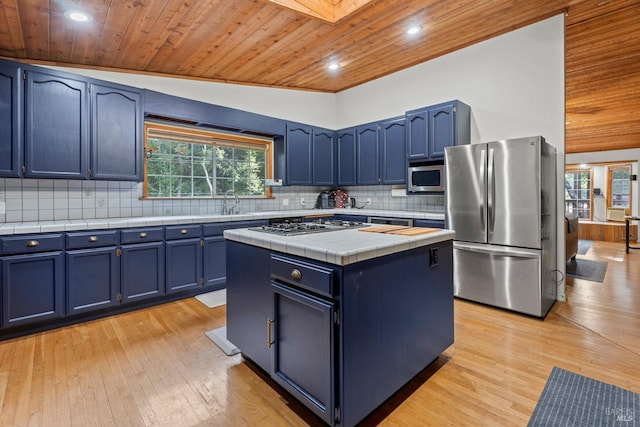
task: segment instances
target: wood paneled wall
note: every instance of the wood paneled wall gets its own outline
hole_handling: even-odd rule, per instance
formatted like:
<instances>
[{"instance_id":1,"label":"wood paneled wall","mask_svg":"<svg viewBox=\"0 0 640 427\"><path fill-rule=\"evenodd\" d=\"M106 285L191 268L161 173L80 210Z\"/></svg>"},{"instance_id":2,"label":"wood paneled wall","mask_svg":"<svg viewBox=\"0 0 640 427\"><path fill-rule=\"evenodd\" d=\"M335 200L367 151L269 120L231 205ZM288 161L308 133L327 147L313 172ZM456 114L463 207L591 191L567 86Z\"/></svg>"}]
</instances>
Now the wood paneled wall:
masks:
<instances>
[{"instance_id":1,"label":"wood paneled wall","mask_svg":"<svg viewBox=\"0 0 640 427\"><path fill-rule=\"evenodd\" d=\"M569 9L566 20L566 153L612 150L640 147L640 3L636 0L605 1L587 1Z\"/></svg>"}]
</instances>

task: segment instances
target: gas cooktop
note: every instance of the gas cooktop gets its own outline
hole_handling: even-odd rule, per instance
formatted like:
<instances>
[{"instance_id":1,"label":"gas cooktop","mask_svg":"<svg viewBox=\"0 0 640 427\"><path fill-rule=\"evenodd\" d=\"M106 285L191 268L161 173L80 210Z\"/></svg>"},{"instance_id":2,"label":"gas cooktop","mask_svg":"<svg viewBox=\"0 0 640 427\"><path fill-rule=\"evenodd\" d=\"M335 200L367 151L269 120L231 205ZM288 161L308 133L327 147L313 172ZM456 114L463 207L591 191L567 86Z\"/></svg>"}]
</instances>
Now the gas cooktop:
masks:
<instances>
[{"instance_id":1,"label":"gas cooktop","mask_svg":"<svg viewBox=\"0 0 640 427\"><path fill-rule=\"evenodd\" d=\"M318 219L311 221L305 221L299 218L283 220L276 220L268 225L264 225L260 227L250 228L250 230L280 235L288 236L324 232L343 230L366 227L370 225L360 222L339 220L331 218L329 219Z\"/></svg>"}]
</instances>

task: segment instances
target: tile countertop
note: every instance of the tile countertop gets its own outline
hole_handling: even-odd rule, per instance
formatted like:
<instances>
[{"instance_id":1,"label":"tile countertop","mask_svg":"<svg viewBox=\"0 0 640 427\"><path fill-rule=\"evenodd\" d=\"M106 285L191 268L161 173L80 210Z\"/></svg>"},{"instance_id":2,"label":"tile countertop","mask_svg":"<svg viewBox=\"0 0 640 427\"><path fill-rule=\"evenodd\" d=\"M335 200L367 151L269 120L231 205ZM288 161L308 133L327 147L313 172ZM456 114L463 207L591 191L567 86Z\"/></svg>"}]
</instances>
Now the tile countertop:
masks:
<instances>
[{"instance_id":1,"label":"tile countertop","mask_svg":"<svg viewBox=\"0 0 640 427\"><path fill-rule=\"evenodd\" d=\"M231 240L276 251L342 266L427 245L453 239L455 235L454 231L446 229L416 236L409 236L368 232L362 232L357 229L340 230L336 231L285 236L260 232L249 229L233 229L224 231L225 239ZM380 227L378 224L370 227Z\"/></svg>"},{"instance_id":2,"label":"tile countertop","mask_svg":"<svg viewBox=\"0 0 640 427\"><path fill-rule=\"evenodd\" d=\"M444 214L427 212L362 209L312 209L310 210L299 210L260 212L232 215L199 215L165 216L76 220L70 220L31 222L0 223L0 235L29 234L35 233L72 231L139 227L169 225L218 222L243 221L261 219L296 217L302 216L339 214L401 218L444 220Z\"/></svg>"}]
</instances>

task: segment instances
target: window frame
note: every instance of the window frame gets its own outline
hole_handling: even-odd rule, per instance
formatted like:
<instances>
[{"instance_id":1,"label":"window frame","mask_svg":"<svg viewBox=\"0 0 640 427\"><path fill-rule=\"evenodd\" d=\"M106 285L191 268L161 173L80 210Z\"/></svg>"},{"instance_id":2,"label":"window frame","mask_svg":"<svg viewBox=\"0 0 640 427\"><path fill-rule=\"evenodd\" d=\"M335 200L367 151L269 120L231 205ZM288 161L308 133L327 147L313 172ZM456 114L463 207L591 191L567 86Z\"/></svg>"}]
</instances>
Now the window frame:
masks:
<instances>
[{"instance_id":1,"label":"window frame","mask_svg":"<svg viewBox=\"0 0 640 427\"><path fill-rule=\"evenodd\" d=\"M265 179L273 178L273 164L274 142L273 138L263 138L212 129L204 129L186 124L165 123L151 120L146 120L144 124L144 139L143 144L144 150L143 185L142 200L206 200L223 199L224 195L177 197L149 197L148 192L148 160L156 150L147 146L150 129L156 129L160 131L175 132L184 135L191 135L195 138L209 138L221 143L210 143L212 147L221 146L229 147L240 144L261 144L265 146ZM265 185L265 195L238 195L239 198L246 199L268 199L273 198L271 186ZM207 142L199 141L193 141L192 144L202 144ZM228 145L223 142L228 140Z\"/></svg>"},{"instance_id":2,"label":"window frame","mask_svg":"<svg viewBox=\"0 0 640 427\"><path fill-rule=\"evenodd\" d=\"M589 218L582 218L578 216L579 220L583 220L592 221L594 212L593 211L593 203L594 199L593 188L593 167L581 167L578 165L567 165L565 168L565 178L567 173L589 172L589 183L590 183L588 191L589 197ZM571 199L565 199L565 213L566 211L566 201ZM585 200L583 199L577 199L580 200Z\"/></svg>"},{"instance_id":3,"label":"window frame","mask_svg":"<svg viewBox=\"0 0 640 427\"><path fill-rule=\"evenodd\" d=\"M615 164L611 164L607 166L607 194L606 209L613 207L613 173L615 170L628 169L630 176L633 170L631 163L617 163ZM632 187L630 182L629 185L629 190L628 194L629 200L628 206L625 207L625 215L631 215L631 208L633 200L632 197Z\"/></svg>"}]
</instances>

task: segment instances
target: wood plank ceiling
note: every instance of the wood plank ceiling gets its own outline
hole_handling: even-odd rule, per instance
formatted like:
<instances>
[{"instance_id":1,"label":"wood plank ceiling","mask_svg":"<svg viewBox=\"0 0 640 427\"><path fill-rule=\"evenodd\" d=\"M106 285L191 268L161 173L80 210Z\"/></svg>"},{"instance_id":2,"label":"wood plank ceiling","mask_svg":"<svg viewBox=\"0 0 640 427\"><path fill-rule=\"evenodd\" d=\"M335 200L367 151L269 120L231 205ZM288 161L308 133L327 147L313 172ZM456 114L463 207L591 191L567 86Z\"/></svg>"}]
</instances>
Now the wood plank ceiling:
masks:
<instances>
[{"instance_id":1,"label":"wood plank ceiling","mask_svg":"<svg viewBox=\"0 0 640 427\"><path fill-rule=\"evenodd\" d=\"M640 71L640 5L638 0L540 0L533 2L514 0L316 0L207 0L0 0L0 57L36 63L146 73L232 83L328 92L338 92L364 83L566 11L567 152L573 152L640 147L639 93ZM70 8L90 12L92 20L86 23L71 22L63 16ZM422 25L422 31L412 37L405 32L410 24ZM341 65L337 72L328 71L327 66L333 60ZM290 10L291 5L302 5L302 11Z\"/></svg>"}]
</instances>

